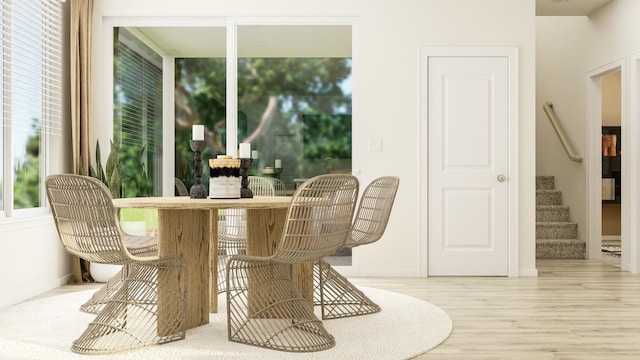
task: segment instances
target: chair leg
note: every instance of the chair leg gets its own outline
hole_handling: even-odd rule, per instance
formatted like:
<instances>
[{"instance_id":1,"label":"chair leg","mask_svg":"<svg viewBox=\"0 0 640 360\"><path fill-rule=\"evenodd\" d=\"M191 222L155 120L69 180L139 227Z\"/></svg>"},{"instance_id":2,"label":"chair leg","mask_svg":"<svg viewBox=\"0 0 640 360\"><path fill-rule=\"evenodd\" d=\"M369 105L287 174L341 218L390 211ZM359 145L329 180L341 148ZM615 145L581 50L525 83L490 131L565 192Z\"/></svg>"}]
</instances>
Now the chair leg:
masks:
<instances>
[{"instance_id":1,"label":"chair leg","mask_svg":"<svg viewBox=\"0 0 640 360\"><path fill-rule=\"evenodd\" d=\"M87 313L98 314L104 307L108 301L117 291L122 285L127 276L126 272L128 267L122 265L122 269L118 273L108 280L106 284L93 294L91 298L88 301L81 305L80 310ZM158 253L156 236L152 235L138 236L133 236L125 235L125 242L133 243L138 245L143 244L142 246L128 248L131 254L141 257L147 257L156 256Z\"/></svg>"},{"instance_id":2,"label":"chair leg","mask_svg":"<svg viewBox=\"0 0 640 360\"><path fill-rule=\"evenodd\" d=\"M218 281L218 294L226 292L226 268L228 259L234 255L246 255L246 240L237 238L238 239L219 239L218 244L218 273L217 277ZM219 238L224 236L219 235Z\"/></svg>"},{"instance_id":3,"label":"chair leg","mask_svg":"<svg viewBox=\"0 0 640 360\"><path fill-rule=\"evenodd\" d=\"M295 352L307 352L325 350L335 346L335 339L328 333L307 302L300 294L291 279L291 265L287 264L259 261L254 261L249 257L234 257L228 262L227 275L227 305L228 338L232 341L277 350Z\"/></svg>"},{"instance_id":4,"label":"chair leg","mask_svg":"<svg viewBox=\"0 0 640 360\"><path fill-rule=\"evenodd\" d=\"M126 271L127 267L123 266L119 272L107 281L99 290L95 292L89 300L80 306L80 310L87 313L98 314L115 294L121 287L126 277Z\"/></svg>"},{"instance_id":5,"label":"chair leg","mask_svg":"<svg viewBox=\"0 0 640 360\"><path fill-rule=\"evenodd\" d=\"M380 307L370 299L366 295L339 273L324 260L319 260L314 263L314 304L321 307L322 320L370 314L381 311Z\"/></svg>"},{"instance_id":6,"label":"chair leg","mask_svg":"<svg viewBox=\"0 0 640 360\"><path fill-rule=\"evenodd\" d=\"M226 249L222 248L223 246L222 242L218 242L218 262L217 277L218 285L217 290L218 288L218 294L222 293L226 291L226 282L225 278L226 274L226 264L228 260L229 256L227 254ZM215 296L212 293L211 296Z\"/></svg>"},{"instance_id":7,"label":"chair leg","mask_svg":"<svg viewBox=\"0 0 640 360\"><path fill-rule=\"evenodd\" d=\"M79 338L73 343L72 351L85 354L101 354L121 351L184 339L186 327L186 265L182 258L167 258L148 262L125 265L126 277L117 292L107 299L104 307Z\"/></svg>"}]
</instances>

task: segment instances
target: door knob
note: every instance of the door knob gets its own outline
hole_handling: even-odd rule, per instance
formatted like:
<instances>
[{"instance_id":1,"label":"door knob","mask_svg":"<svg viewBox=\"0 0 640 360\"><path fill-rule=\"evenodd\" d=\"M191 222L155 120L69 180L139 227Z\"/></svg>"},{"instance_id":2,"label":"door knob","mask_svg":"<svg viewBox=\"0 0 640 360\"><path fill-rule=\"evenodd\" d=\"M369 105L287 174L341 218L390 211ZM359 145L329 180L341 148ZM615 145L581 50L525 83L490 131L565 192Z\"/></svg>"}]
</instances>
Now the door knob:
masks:
<instances>
[{"instance_id":1,"label":"door knob","mask_svg":"<svg viewBox=\"0 0 640 360\"><path fill-rule=\"evenodd\" d=\"M504 182L506 180L506 176L502 174L500 174L497 176L497 180L500 182Z\"/></svg>"}]
</instances>

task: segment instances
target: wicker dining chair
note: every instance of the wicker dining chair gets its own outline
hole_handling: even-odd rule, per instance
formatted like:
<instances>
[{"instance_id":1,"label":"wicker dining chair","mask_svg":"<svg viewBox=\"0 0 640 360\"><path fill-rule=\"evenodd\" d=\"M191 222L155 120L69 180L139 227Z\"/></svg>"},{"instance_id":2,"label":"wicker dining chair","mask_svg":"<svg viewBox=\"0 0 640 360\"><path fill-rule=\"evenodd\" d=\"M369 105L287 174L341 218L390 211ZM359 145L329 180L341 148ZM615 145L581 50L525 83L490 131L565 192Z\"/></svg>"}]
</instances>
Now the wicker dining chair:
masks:
<instances>
[{"instance_id":1,"label":"wicker dining chair","mask_svg":"<svg viewBox=\"0 0 640 360\"><path fill-rule=\"evenodd\" d=\"M285 185L283 181L277 178L267 178L273 183L275 190L275 196L286 196L287 194L287 190Z\"/></svg>"},{"instance_id":2,"label":"wicker dining chair","mask_svg":"<svg viewBox=\"0 0 640 360\"><path fill-rule=\"evenodd\" d=\"M226 263L231 256L237 254L245 254L247 237L246 230L246 209L227 209L219 211L218 226L218 293L226 292ZM273 185L269 178L254 176L248 176L249 186L254 196L275 196L275 190Z\"/></svg>"},{"instance_id":3,"label":"wicker dining chair","mask_svg":"<svg viewBox=\"0 0 640 360\"><path fill-rule=\"evenodd\" d=\"M122 270L121 270L112 277L97 291L96 291L88 301L81 305L80 310L84 312L96 314L104 307L108 301L120 288L127 276ZM158 255L158 240L156 234L146 235L131 235L124 233L124 242L128 250L132 255L146 257ZM175 196L189 196L189 193L184 183L179 178L174 178L174 184Z\"/></svg>"},{"instance_id":4,"label":"wicker dining chair","mask_svg":"<svg viewBox=\"0 0 640 360\"><path fill-rule=\"evenodd\" d=\"M380 307L370 299L360 290L339 273L324 260L322 259L314 263L314 304L321 307L321 314L323 319L330 319L369 314L381 311ZM345 248L351 248L372 243L381 238L386 228L393 205L399 184L399 178L394 176L387 176L375 179L365 188L359 203L352 227L350 236L345 243Z\"/></svg>"},{"instance_id":5,"label":"wicker dining chair","mask_svg":"<svg viewBox=\"0 0 640 360\"><path fill-rule=\"evenodd\" d=\"M283 233L273 255L264 257L259 256L237 255L230 258L227 267L227 306L228 338L232 341L277 350L295 352L307 352L325 350L335 346L335 340L314 313L313 308L297 289L292 278L292 265L313 262L331 254L343 247L349 232L357 198L359 184L357 178L350 175L321 175L305 181L294 193L286 216Z\"/></svg>"},{"instance_id":6,"label":"wicker dining chair","mask_svg":"<svg viewBox=\"0 0 640 360\"><path fill-rule=\"evenodd\" d=\"M127 269L123 265L122 269L113 276L98 290L93 294L91 298L80 306L81 311L94 314L98 314L123 285L127 277L126 273ZM156 235L144 235L136 236L123 233L124 242L127 249L134 256L143 257L158 256L158 239Z\"/></svg>"},{"instance_id":7,"label":"wicker dining chair","mask_svg":"<svg viewBox=\"0 0 640 360\"><path fill-rule=\"evenodd\" d=\"M106 304L79 338L73 342L72 351L85 354L111 353L184 339L186 326L186 263L180 256L135 255L126 246L124 236L120 227L110 193L106 186L96 179L78 175L50 175L45 182L46 192L60 239L67 252L94 263L123 265L121 284L116 292L107 297Z\"/></svg>"}]
</instances>

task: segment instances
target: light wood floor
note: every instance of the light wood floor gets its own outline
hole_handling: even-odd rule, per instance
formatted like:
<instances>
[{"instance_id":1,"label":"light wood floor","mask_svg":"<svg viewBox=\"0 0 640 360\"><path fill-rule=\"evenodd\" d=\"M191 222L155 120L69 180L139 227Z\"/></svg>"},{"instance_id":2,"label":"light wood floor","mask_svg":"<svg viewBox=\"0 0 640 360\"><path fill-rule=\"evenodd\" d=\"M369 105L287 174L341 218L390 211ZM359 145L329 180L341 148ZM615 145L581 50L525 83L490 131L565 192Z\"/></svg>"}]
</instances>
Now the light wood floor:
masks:
<instances>
[{"instance_id":1,"label":"light wood floor","mask_svg":"<svg viewBox=\"0 0 640 360\"><path fill-rule=\"evenodd\" d=\"M444 360L530 360L565 360L640 359L640 276L620 271L619 267L608 263L580 260L538 260L539 277L533 278L465 277L398 278L362 278L352 279L354 284L394 291L429 301L444 309L453 319L454 327L453 333L443 344L426 354L420 355L415 359ZM64 292L88 289L87 285L75 286L65 286L42 295L48 296Z\"/></svg>"},{"instance_id":2,"label":"light wood floor","mask_svg":"<svg viewBox=\"0 0 640 360\"><path fill-rule=\"evenodd\" d=\"M393 279L357 279L353 281L359 285L386 289L428 300L445 310L452 318L454 325L453 333L442 345L416 359L469 360L487 359L494 360L599 359L640 359L640 276L620 271L619 267L600 262L580 260L538 260L539 277L535 278L444 277Z\"/></svg>"}]
</instances>

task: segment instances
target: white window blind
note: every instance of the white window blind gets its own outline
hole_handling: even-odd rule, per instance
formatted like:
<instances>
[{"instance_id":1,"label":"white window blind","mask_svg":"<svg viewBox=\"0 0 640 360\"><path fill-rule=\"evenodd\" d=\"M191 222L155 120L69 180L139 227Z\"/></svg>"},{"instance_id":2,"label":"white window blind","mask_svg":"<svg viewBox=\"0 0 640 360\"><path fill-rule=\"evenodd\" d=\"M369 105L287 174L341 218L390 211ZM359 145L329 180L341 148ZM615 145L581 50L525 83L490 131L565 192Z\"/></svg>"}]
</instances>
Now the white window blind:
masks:
<instances>
[{"instance_id":1,"label":"white window blind","mask_svg":"<svg viewBox=\"0 0 640 360\"><path fill-rule=\"evenodd\" d=\"M16 129L32 129L34 126L37 130L59 135L61 131L62 65L62 8L59 0L3 0L0 6L0 28L2 40L0 44L0 62L2 66L2 73L0 78L2 89L1 105L2 109L2 122L4 126Z\"/></svg>"},{"instance_id":2,"label":"white window blind","mask_svg":"<svg viewBox=\"0 0 640 360\"><path fill-rule=\"evenodd\" d=\"M162 127L162 58L142 43L124 28L120 28L118 35L116 77L115 75L116 92L118 108L116 110L119 114L120 124L121 140L123 146L147 144L147 151L154 151L161 140L158 135Z\"/></svg>"}]
</instances>

